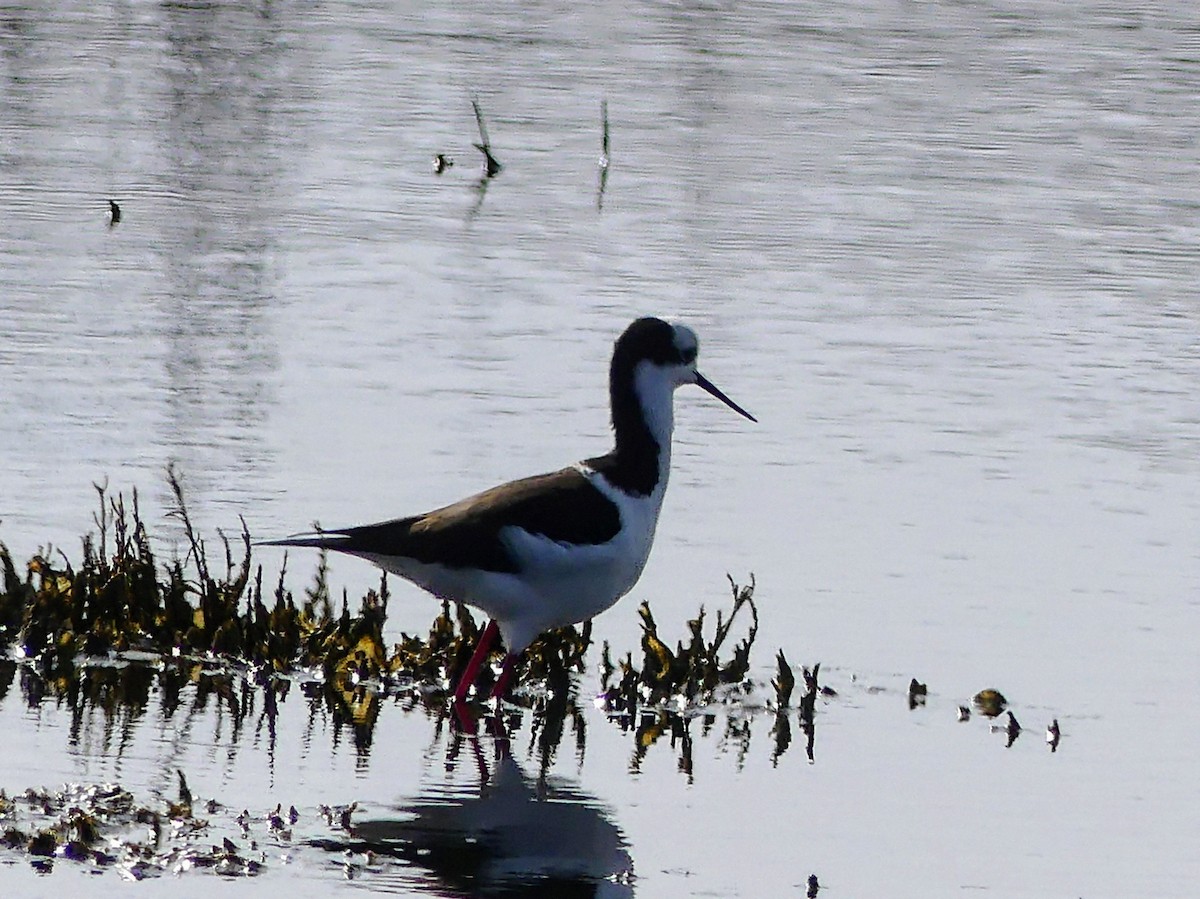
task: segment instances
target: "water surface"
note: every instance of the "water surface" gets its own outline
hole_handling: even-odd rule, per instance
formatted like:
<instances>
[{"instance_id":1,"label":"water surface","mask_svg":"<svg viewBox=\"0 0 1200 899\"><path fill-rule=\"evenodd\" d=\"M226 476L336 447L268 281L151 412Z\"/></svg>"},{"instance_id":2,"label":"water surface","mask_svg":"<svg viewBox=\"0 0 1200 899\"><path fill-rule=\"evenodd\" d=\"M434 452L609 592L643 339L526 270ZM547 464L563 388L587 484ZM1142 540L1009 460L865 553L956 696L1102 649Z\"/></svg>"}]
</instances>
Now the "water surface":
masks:
<instances>
[{"instance_id":1,"label":"water surface","mask_svg":"<svg viewBox=\"0 0 1200 899\"><path fill-rule=\"evenodd\" d=\"M407 4L60 4L8 7L0 23L0 456L0 537L22 558L49 541L72 552L92 521L94 480L138 490L170 553L164 465L179 463L200 525L264 536L419 511L516 475L549 469L606 448L605 372L612 340L636 314L679 316L700 331L702 371L761 419L755 428L694 390L678 394L675 467L653 559L633 596L597 622L597 637L637 647L636 599L650 598L662 623L726 601L725 573L759 579L762 676L779 645L796 661L822 661L841 681L889 687L829 709L828 744L812 766L795 751L773 768L766 748L735 765L721 741L698 742L695 780L677 776L669 751L629 774L626 736L599 719L574 788L613 812L647 894L796 892L812 871L844 895L991 889L1010 895L1186 895L1199 874L1190 846L1200 791L1187 751L1200 734L1178 703L1195 686L1200 576L1200 340L1195 296L1200 39L1190 4L870 3L597 5L584 11ZM175 761L151 751L119 766L103 744L69 753L51 708L22 709L11 692L0 707L18 741L0 772L0 786L115 776L146 787L168 781ZM385 714L368 773L348 765L330 793L411 798L430 724ZM1052 757L1036 739L1004 746L953 721L954 706L987 685L1001 687L1031 728L1058 717L1071 737ZM262 776L262 749L221 738L189 770L242 791ZM503 173L480 190L471 96L478 96ZM416 591L395 584L394 627L420 629L437 609ZM602 205L597 202L601 99L607 99L613 146ZM332 579L357 592L376 580L368 565L335 560ZM911 715L901 699L911 675L930 682L931 706ZM313 807L324 778L299 768L293 788ZM429 164L437 151L457 160L440 178ZM110 196L125 215L107 227Z\"/></svg>"}]
</instances>

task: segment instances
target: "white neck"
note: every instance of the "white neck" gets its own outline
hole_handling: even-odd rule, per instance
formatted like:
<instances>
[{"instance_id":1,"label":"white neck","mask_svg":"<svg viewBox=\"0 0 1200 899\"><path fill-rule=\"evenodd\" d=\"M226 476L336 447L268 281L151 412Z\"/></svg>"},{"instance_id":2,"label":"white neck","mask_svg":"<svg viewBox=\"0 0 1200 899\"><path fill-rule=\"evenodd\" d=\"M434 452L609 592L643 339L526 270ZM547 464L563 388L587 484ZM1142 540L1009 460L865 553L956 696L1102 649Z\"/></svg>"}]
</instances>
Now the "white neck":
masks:
<instances>
[{"instance_id":1,"label":"white neck","mask_svg":"<svg viewBox=\"0 0 1200 899\"><path fill-rule=\"evenodd\" d=\"M674 419L673 412L673 393L677 385L672 371L647 361L638 362L634 375L634 388L649 432L659 447L659 460L660 484L664 489L670 468L672 439Z\"/></svg>"}]
</instances>

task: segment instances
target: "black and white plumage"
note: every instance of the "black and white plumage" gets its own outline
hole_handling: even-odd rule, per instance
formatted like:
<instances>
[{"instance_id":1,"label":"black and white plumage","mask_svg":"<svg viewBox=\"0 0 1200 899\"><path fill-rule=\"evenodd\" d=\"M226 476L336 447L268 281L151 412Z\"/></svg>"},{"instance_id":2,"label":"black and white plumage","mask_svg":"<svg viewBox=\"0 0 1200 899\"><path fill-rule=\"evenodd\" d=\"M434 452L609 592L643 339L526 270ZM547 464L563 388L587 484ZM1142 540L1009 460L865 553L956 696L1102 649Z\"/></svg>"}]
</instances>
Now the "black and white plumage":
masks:
<instances>
[{"instance_id":1,"label":"black and white plumage","mask_svg":"<svg viewBox=\"0 0 1200 899\"><path fill-rule=\"evenodd\" d=\"M481 609L492 619L455 693L460 700L466 695L498 629L509 653L495 694L503 693L516 658L544 630L582 622L609 608L635 585L649 556L670 470L674 389L685 384L698 385L748 419L756 420L696 371L698 340L691 328L644 317L632 323L615 343L610 372L610 395L615 442L612 451L554 472L509 482L428 513L367 525L291 536L267 545L315 547L362 557L440 597Z\"/></svg>"}]
</instances>

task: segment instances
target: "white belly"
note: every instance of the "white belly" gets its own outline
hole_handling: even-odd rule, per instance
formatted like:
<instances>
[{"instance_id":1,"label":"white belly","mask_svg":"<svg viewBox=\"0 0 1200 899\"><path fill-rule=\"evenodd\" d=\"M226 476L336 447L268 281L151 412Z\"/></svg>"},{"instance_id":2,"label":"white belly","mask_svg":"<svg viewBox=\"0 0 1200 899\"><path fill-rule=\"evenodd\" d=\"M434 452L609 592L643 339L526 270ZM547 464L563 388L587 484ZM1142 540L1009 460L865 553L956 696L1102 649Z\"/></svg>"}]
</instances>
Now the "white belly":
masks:
<instances>
[{"instance_id":1,"label":"white belly","mask_svg":"<svg viewBox=\"0 0 1200 899\"><path fill-rule=\"evenodd\" d=\"M464 603L481 610L497 621L509 651L522 651L540 632L590 619L609 608L636 584L646 563L653 541L666 480L648 497L632 498L610 487L602 478L583 468L594 484L619 506L622 527L610 542L594 545L564 544L514 527L503 530L500 535L520 564L520 572L515 574L421 563L405 558L373 556L367 557L383 568L417 584L438 597Z\"/></svg>"}]
</instances>

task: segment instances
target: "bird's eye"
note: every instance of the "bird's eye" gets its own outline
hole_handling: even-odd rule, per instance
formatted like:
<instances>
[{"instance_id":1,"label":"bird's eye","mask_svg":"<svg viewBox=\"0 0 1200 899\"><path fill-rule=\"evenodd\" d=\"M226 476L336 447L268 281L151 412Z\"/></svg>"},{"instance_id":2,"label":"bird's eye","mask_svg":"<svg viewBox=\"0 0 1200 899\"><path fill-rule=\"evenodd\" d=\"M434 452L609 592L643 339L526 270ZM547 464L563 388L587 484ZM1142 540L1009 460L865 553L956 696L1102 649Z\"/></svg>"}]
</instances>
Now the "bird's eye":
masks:
<instances>
[{"instance_id":1,"label":"bird's eye","mask_svg":"<svg viewBox=\"0 0 1200 899\"><path fill-rule=\"evenodd\" d=\"M690 364L696 360L698 348L694 347L690 348L686 348L680 351L680 355L681 359L684 364Z\"/></svg>"}]
</instances>

